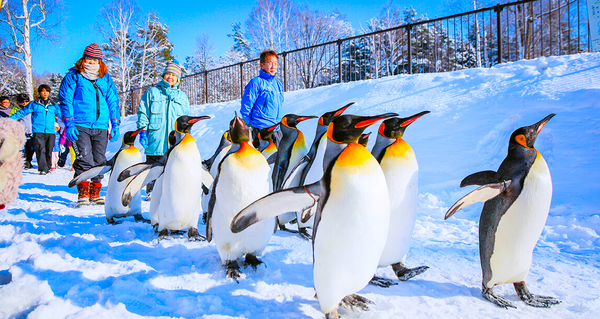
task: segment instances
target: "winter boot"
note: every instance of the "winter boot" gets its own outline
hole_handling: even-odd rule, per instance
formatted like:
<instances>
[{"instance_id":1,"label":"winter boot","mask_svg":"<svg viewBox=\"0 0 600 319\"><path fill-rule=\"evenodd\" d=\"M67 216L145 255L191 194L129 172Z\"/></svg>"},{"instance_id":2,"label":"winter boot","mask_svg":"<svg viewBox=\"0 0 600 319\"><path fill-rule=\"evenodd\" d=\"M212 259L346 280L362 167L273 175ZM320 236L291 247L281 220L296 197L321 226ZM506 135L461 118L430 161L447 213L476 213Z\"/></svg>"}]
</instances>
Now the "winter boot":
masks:
<instances>
[{"instance_id":1,"label":"winter boot","mask_svg":"<svg viewBox=\"0 0 600 319\"><path fill-rule=\"evenodd\" d=\"M103 185L99 182L91 182L89 186L89 192L90 202L93 204L98 205L102 205L106 204L104 199L100 197L100 193L102 186Z\"/></svg>"},{"instance_id":2,"label":"winter boot","mask_svg":"<svg viewBox=\"0 0 600 319\"><path fill-rule=\"evenodd\" d=\"M76 205L77 207L81 207L83 205L89 205L90 203L89 198L89 194L90 182L86 181L84 181L77 184L78 196L78 200Z\"/></svg>"}]
</instances>

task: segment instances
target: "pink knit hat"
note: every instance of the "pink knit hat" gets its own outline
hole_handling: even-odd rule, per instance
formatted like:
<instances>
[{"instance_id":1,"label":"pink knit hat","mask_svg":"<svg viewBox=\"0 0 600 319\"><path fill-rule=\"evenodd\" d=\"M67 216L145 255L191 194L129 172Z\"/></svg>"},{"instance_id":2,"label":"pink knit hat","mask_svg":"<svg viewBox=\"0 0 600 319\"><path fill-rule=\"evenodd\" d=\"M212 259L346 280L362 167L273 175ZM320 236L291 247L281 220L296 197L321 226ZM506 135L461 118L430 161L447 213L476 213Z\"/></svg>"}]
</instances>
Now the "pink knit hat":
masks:
<instances>
[{"instance_id":1,"label":"pink knit hat","mask_svg":"<svg viewBox=\"0 0 600 319\"><path fill-rule=\"evenodd\" d=\"M86 47L84 51L83 56L86 57L86 56L92 58L102 60L103 56L103 53L100 47L96 43L92 43Z\"/></svg>"}]
</instances>

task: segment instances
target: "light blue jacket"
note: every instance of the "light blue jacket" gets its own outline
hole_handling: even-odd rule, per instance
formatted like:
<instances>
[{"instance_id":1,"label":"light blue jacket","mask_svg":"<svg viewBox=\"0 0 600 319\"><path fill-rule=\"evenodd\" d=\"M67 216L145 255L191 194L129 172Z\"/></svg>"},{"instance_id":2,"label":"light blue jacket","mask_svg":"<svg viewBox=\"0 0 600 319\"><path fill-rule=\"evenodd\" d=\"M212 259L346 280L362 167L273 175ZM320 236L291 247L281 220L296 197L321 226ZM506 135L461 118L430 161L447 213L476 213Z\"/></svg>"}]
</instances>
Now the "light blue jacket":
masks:
<instances>
[{"instance_id":1,"label":"light blue jacket","mask_svg":"<svg viewBox=\"0 0 600 319\"><path fill-rule=\"evenodd\" d=\"M115 119L120 122L119 98L113 81L109 74L95 80L96 88L93 82L87 79L73 68L71 68L62 80L58 94L60 107L63 121L68 118L73 118L76 126L79 126L94 129L108 129L110 120Z\"/></svg>"},{"instance_id":2,"label":"light blue jacket","mask_svg":"<svg viewBox=\"0 0 600 319\"><path fill-rule=\"evenodd\" d=\"M180 89L178 84L171 88L167 81L161 80L158 84L148 89L143 95L140 102L137 113L138 118L137 123L137 128L147 130L148 134L148 143L145 151L145 155L161 156L165 154L168 148L168 136L171 131L175 129L175 123L178 117L185 115L189 115L190 111L189 101L187 95Z\"/></svg>"},{"instance_id":3,"label":"light blue jacket","mask_svg":"<svg viewBox=\"0 0 600 319\"><path fill-rule=\"evenodd\" d=\"M244 94L241 100L241 107L240 112L242 117L249 126L256 128L265 128L277 124L282 119L281 110L284 100L283 91L284 93L283 85L275 76L268 73L261 69L259 76L252 79L246 86L244 90Z\"/></svg>"},{"instance_id":4,"label":"light blue jacket","mask_svg":"<svg viewBox=\"0 0 600 319\"><path fill-rule=\"evenodd\" d=\"M60 118L61 114L59 106L54 101L50 100L46 106L39 100L35 100L30 102L25 106L9 117L12 119L18 120L29 114L32 114L31 120L33 133L46 133L55 134L55 127L56 117Z\"/></svg>"}]
</instances>

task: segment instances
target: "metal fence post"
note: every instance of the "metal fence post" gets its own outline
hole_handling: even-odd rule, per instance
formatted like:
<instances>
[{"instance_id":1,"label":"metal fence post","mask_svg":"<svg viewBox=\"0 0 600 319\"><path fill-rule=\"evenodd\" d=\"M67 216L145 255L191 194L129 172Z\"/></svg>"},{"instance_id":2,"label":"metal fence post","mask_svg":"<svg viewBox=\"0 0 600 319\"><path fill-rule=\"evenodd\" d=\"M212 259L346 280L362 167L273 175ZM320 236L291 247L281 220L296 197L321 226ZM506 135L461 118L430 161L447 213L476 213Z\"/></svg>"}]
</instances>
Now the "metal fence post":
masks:
<instances>
[{"instance_id":1,"label":"metal fence post","mask_svg":"<svg viewBox=\"0 0 600 319\"><path fill-rule=\"evenodd\" d=\"M339 83L342 83L342 55L341 48L342 40L340 39L341 40L337 40L338 52L338 71Z\"/></svg>"},{"instance_id":2,"label":"metal fence post","mask_svg":"<svg viewBox=\"0 0 600 319\"><path fill-rule=\"evenodd\" d=\"M284 92L287 92L287 75L286 62L286 58L287 52L283 52L282 54L283 60L283 69L284 77L283 81L284 87Z\"/></svg>"},{"instance_id":3,"label":"metal fence post","mask_svg":"<svg viewBox=\"0 0 600 319\"><path fill-rule=\"evenodd\" d=\"M244 93L244 77L243 66L243 62L240 62L240 94L240 98L242 98Z\"/></svg>"},{"instance_id":4,"label":"metal fence post","mask_svg":"<svg viewBox=\"0 0 600 319\"><path fill-rule=\"evenodd\" d=\"M497 25L497 35L498 63L501 64L502 62L502 42L501 38L502 34L501 29L501 12L503 8L499 3L494 10L496 11Z\"/></svg>"},{"instance_id":5,"label":"metal fence post","mask_svg":"<svg viewBox=\"0 0 600 319\"><path fill-rule=\"evenodd\" d=\"M205 89L205 103L209 103L208 100L208 71L205 71L204 75Z\"/></svg>"},{"instance_id":6,"label":"metal fence post","mask_svg":"<svg viewBox=\"0 0 600 319\"><path fill-rule=\"evenodd\" d=\"M408 53L408 68L409 74L413 74L412 67L412 52L411 37L412 25L408 24L406 27L407 33Z\"/></svg>"}]
</instances>

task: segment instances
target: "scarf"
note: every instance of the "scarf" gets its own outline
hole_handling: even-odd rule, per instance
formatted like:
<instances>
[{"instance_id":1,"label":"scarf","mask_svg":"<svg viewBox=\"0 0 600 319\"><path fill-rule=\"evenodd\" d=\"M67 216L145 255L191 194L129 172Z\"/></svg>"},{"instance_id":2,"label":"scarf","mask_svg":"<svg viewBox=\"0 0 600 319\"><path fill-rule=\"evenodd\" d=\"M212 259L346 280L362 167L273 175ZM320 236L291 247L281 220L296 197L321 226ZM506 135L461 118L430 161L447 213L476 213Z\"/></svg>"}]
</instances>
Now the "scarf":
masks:
<instances>
[{"instance_id":1,"label":"scarf","mask_svg":"<svg viewBox=\"0 0 600 319\"><path fill-rule=\"evenodd\" d=\"M85 63L84 65L85 69L81 74L87 79L91 81L94 81L99 78L99 69L100 65L98 64L91 64Z\"/></svg>"}]
</instances>

